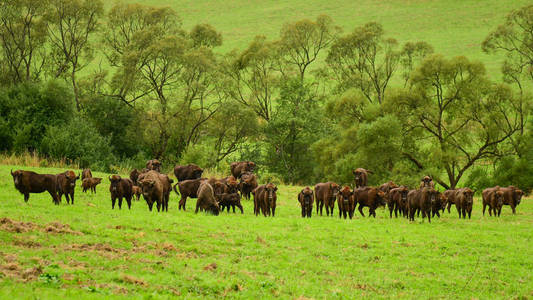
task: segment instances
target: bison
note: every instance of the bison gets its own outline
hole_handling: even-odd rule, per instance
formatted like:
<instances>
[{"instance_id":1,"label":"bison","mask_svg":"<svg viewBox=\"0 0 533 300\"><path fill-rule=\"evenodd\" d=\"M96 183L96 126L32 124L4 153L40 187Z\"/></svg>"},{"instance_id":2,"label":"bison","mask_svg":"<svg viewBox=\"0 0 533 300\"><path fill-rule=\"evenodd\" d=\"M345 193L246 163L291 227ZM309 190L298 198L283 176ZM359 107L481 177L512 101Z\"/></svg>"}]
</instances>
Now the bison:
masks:
<instances>
[{"instance_id":1,"label":"bison","mask_svg":"<svg viewBox=\"0 0 533 300\"><path fill-rule=\"evenodd\" d=\"M241 196L237 193L225 193L218 195L218 197L217 197L221 211L224 211L224 208L228 208L227 209L228 214L230 210L230 206L232 207L233 211L234 214L235 212L235 206L237 206L240 210L242 215L243 211L243 208L241 204Z\"/></svg>"},{"instance_id":2,"label":"bison","mask_svg":"<svg viewBox=\"0 0 533 300\"><path fill-rule=\"evenodd\" d=\"M437 191L429 187L425 187L417 190L412 190L408 193L408 197L407 202L408 206L409 220L414 221L414 216L417 211L422 211L422 215L423 219L427 214L429 224L431 221L431 209L434 204L436 200L437 195Z\"/></svg>"},{"instance_id":3,"label":"bison","mask_svg":"<svg viewBox=\"0 0 533 300\"><path fill-rule=\"evenodd\" d=\"M242 161L240 162L234 162L230 164L231 173L235 178L239 179L243 173L247 172L251 172L253 173L256 167L255 163L251 161Z\"/></svg>"},{"instance_id":4,"label":"bison","mask_svg":"<svg viewBox=\"0 0 533 300\"><path fill-rule=\"evenodd\" d=\"M154 159L147 161L146 165L146 169L151 170L158 171L156 172L161 172L161 164L157 159Z\"/></svg>"},{"instance_id":5,"label":"bison","mask_svg":"<svg viewBox=\"0 0 533 300\"><path fill-rule=\"evenodd\" d=\"M249 200L250 199L250 195L253 190L258 187L257 179L256 175L250 172L245 172L245 173L241 175L239 186L240 191L242 196L247 199Z\"/></svg>"},{"instance_id":6,"label":"bison","mask_svg":"<svg viewBox=\"0 0 533 300\"><path fill-rule=\"evenodd\" d=\"M390 190L396 188L398 188L398 184L397 186L393 181L389 181L389 182L382 184L378 189L384 192L386 196L387 197Z\"/></svg>"},{"instance_id":7,"label":"bison","mask_svg":"<svg viewBox=\"0 0 533 300\"><path fill-rule=\"evenodd\" d=\"M223 179L227 187L227 193L237 193L239 190L239 183L234 176L229 176Z\"/></svg>"},{"instance_id":8,"label":"bison","mask_svg":"<svg viewBox=\"0 0 533 300\"><path fill-rule=\"evenodd\" d=\"M258 186L252 193L254 196L254 212L256 217L261 211L265 217L270 215L275 216L276 203L277 197L276 193L278 188L272 183L267 183L269 184Z\"/></svg>"},{"instance_id":9,"label":"bison","mask_svg":"<svg viewBox=\"0 0 533 300\"><path fill-rule=\"evenodd\" d=\"M82 172L82 178L81 176L82 181L82 183L85 178L93 178L92 173L90 169L84 169Z\"/></svg>"},{"instance_id":10,"label":"bison","mask_svg":"<svg viewBox=\"0 0 533 300\"><path fill-rule=\"evenodd\" d=\"M500 216L502 207L503 206L504 192L500 190L500 186L496 186L491 188L487 188L482 191L483 214L485 214L486 206L489 205L489 215L492 216L492 212L494 212L494 216Z\"/></svg>"},{"instance_id":11,"label":"bison","mask_svg":"<svg viewBox=\"0 0 533 300\"><path fill-rule=\"evenodd\" d=\"M306 187L298 194L298 200L301 206L302 211L302 216L303 218L307 217L310 218L312 213L312 208L314 200L314 196L312 188Z\"/></svg>"},{"instance_id":12,"label":"bison","mask_svg":"<svg viewBox=\"0 0 533 300\"><path fill-rule=\"evenodd\" d=\"M140 199L140 195L142 194L142 190L141 187L134 185L132 187L132 193L136 198L137 201L141 200Z\"/></svg>"},{"instance_id":13,"label":"bison","mask_svg":"<svg viewBox=\"0 0 533 300\"><path fill-rule=\"evenodd\" d=\"M369 215L376 217L375 210L380 206L385 206L386 204L385 197L385 193L376 188L372 187L363 187L361 188L354 189L353 193L355 198L355 202L359 203L358 209L360 213L363 217L365 216L363 212L363 207L369 207Z\"/></svg>"},{"instance_id":14,"label":"bison","mask_svg":"<svg viewBox=\"0 0 533 300\"><path fill-rule=\"evenodd\" d=\"M443 195L446 197L446 204L448 212L449 214L451 206L456 204L456 194L457 190L453 189L448 190L444 191Z\"/></svg>"},{"instance_id":15,"label":"bison","mask_svg":"<svg viewBox=\"0 0 533 300\"><path fill-rule=\"evenodd\" d=\"M57 181L57 191L60 202L63 194L64 194L68 205L70 203L74 204L74 196L76 180L81 176L77 175L72 171L67 171L56 175Z\"/></svg>"},{"instance_id":16,"label":"bison","mask_svg":"<svg viewBox=\"0 0 533 300\"><path fill-rule=\"evenodd\" d=\"M122 201L124 197L128 205L128 209L131 209L132 190L133 182L128 178L122 178L118 175L113 175L108 178L110 182L110 189L112 205L113 210L117 199L118 199L118 203L119 209L121 209Z\"/></svg>"},{"instance_id":17,"label":"bison","mask_svg":"<svg viewBox=\"0 0 533 300\"><path fill-rule=\"evenodd\" d=\"M440 211L444 212L447 203L447 199L444 193L441 193L437 191L436 194L435 202L432 203L432 207L431 210L432 214L431 217L435 217L436 214L440 219Z\"/></svg>"},{"instance_id":18,"label":"bison","mask_svg":"<svg viewBox=\"0 0 533 300\"><path fill-rule=\"evenodd\" d=\"M186 208L186 202L187 198L197 198L197 194L199 187L202 182L207 180L207 178L201 178L199 179L189 180L185 180L174 185L174 190L177 194L181 196L178 209L183 209L185 212ZM179 193L178 191L177 186L179 189Z\"/></svg>"},{"instance_id":19,"label":"bison","mask_svg":"<svg viewBox=\"0 0 533 300\"><path fill-rule=\"evenodd\" d=\"M471 217L471 215L473 203L473 198L474 192L469 188L462 188L457 190L456 189L455 199L455 203L459 216L460 219L461 217L466 218L466 214L468 213L469 220Z\"/></svg>"},{"instance_id":20,"label":"bison","mask_svg":"<svg viewBox=\"0 0 533 300\"><path fill-rule=\"evenodd\" d=\"M333 182L328 182L324 183L319 183L314 186L315 196L316 201L317 215L320 208L320 215L322 215L324 204L326 207L326 212L328 217L331 214L333 217L333 212L337 195L340 190L340 186Z\"/></svg>"},{"instance_id":21,"label":"bison","mask_svg":"<svg viewBox=\"0 0 533 300\"><path fill-rule=\"evenodd\" d=\"M425 187L433 188L434 190L434 183L431 177L429 176L424 176L421 181L420 185L420 189L424 188Z\"/></svg>"},{"instance_id":22,"label":"bison","mask_svg":"<svg viewBox=\"0 0 533 300\"><path fill-rule=\"evenodd\" d=\"M157 211L168 211L168 203L171 186L172 182L168 176L160 173L154 170L153 170L146 173L139 177L138 181L142 190L143 196L148 205L150 211L152 211L153 205L156 202Z\"/></svg>"},{"instance_id":23,"label":"bison","mask_svg":"<svg viewBox=\"0 0 533 300\"><path fill-rule=\"evenodd\" d=\"M134 185L138 186L138 178L142 173L137 169L133 169L130 173L129 177L131 181L132 181Z\"/></svg>"},{"instance_id":24,"label":"bison","mask_svg":"<svg viewBox=\"0 0 533 300\"><path fill-rule=\"evenodd\" d=\"M387 203L390 213L390 218L392 218L392 214L394 210L395 217L398 217L398 211L405 216L407 215L406 211L407 201L407 194L409 193L409 189L404 186L399 187L389 190L387 198Z\"/></svg>"},{"instance_id":25,"label":"bison","mask_svg":"<svg viewBox=\"0 0 533 300\"><path fill-rule=\"evenodd\" d=\"M372 171L364 169L365 168L358 168L352 171L352 172L354 176L355 186L356 188L365 187L367 186L368 177L368 173L372 173Z\"/></svg>"},{"instance_id":26,"label":"bison","mask_svg":"<svg viewBox=\"0 0 533 300\"><path fill-rule=\"evenodd\" d=\"M198 166L194 164L191 164L187 165L176 165L174 168L174 173L178 181L178 182L186 180L189 180L201 178L202 172L203 174L203 169Z\"/></svg>"},{"instance_id":27,"label":"bison","mask_svg":"<svg viewBox=\"0 0 533 300\"><path fill-rule=\"evenodd\" d=\"M503 205L507 205L511 206L511 208L514 215L516 212L516 207L520 204L522 196L524 195L523 191L514 186L510 186L506 188L500 188L500 191L502 191L504 195L503 196Z\"/></svg>"},{"instance_id":28,"label":"bison","mask_svg":"<svg viewBox=\"0 0 533 300\"><path fill-rule=\"evenodd\" d=\"M355 200L353 196L353 192L351 191L349 186L344 186L339 192L337 195L337 201L339 212L339 218L345 217L343 218L346 219L348 215L350 219L352 219L354 214L355 206Z\"/></svg>"},{"instance_id":29,"label":"bison","mask_svg":"<svg viewBox=\"0 0 533 300\"><path fill-rule=\"evenodd\" d=\"M201 209L205 211L210 212L214 215L218 215L220 211L220 208L215 198L214 191L211 185L207 181L203 181L200 185L198 189L198 199L196 205L195 213L198 213L198 210Z\"/></svg>"},{"instance_id":30,"label":"bison","mask_svg":"<svg viewBox=\"0 0 533 300\"><path fill-rule=\"evenodd\" d=\"M52 197L54 204L59 205L60 201L57 192L57 180L56 175L48 174L40 174L30 171L16 170L14 173L11 169L11 174L13 178L15 187L20 193L24 195L24 201L28 202L30 193L41 193L45 191L49 192Z\"/></svg>"},{"instance_id":31,"label":"bison","mask_svg":"<svg viewBox=\"0 0 533 300\"><path fill-rule=\"evenodd\" d=\"M93 177L91 178L86 178L82 180L82 186L83 192L85 192L89 189L92 191L90 192L96 193L96 186L101 183L102 179L103 178Z\"/></svg>"}]
</instances>

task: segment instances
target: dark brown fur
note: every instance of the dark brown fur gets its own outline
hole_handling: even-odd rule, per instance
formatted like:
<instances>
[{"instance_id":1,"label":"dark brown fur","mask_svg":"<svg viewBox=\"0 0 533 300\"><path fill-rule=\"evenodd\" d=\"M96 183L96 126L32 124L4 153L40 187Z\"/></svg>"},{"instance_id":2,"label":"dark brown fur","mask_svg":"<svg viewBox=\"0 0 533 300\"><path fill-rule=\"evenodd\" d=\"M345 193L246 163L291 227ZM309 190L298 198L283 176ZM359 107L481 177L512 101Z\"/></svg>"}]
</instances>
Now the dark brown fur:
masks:
<instances>
[{"instance_id":1,"label":"dark brown fur","mask_svg":"<svg viewBox=\"0 0 533 300\"><path fill-rule=\"evenodd\" d=\"M257 179L256 175L250 172L245 172L245 173L241 175L239 186L240 191L242 196L245 198L249 200L250 198L251 192L258 187Z\"/></svg>"},{"instance_id":2,"label":"dark brown fur","mask_svg":"<svg viewBox=\"0 0 533 300\"><path fill-rule=\"evenodd\" d=\"M153 159L148 161L147 160L146 167L148 170L153 170L159 172L161 172L161 164L157 159Z\"/></svg>"},{"instance_id":3,"label":"dark brown fur","mask_svg":"<svg viewBox=\"0 0 533 300\"><path fill-rule=\"evenodd\" d=\"M365 187L367 186L368 177L368 173L372 173L372 172L363 168L358 168L352 171L352 172L354 176L354 180L356 188Z\"/></svg>"},{"instance_id":4,"label":"dark brown fur","mask_svg":"<svg viewBox=\"0 0 533 300\"><path fill-rule=\"evenodd\" d=\"M334 207L337 196L340 190L340 186L333 182L328 182L324 183L319 183L314 186L315 196L316 201L317 215L320 209L320 215L322 215L324 204L326 207L326 212L327 216L333 216Z\"/></svg>"},{"instance_id":5,"label":"dark brown fur","mask_svg":"<svg viewBox=\"0 0 533 300\"><path fill-rule=\"evenodd\" d=\"M162 211L168 210L167 194L169 194L170 188L170 184L167 180L168 176L160 174L158 171L152 170L143 175L139 177L138 181L142 190L143 196L148 205L149 210L152 211L153 205L156 202L157 211L160 212L162 207Z\"/></svg>"},{"instance_id":6,"label":"dark brown fur","mask_svg":"<svg viewBox=\"0 0 533 300\"><path fill-rule=\"evenodd\" d=\"M138 186L138 178L141 174L141 172L137 169L133 169L130 173L129 178L130 176L130 179L134 185Z\"/></svg>"},{"instance_id":7,"label":"dark brown fur","mask_svg":"<svg viewBox=\"0 0 533 300\"><path fill-rule=\"evenodd\" d=\"M408 188L404 186L401 187L390 189L387 198L387 204L389 209L390 215L390 219L394 210L395 217L398 217L398 210L400 214L406 216L407 196L409 192Z\"/></svg>"},{"instance_id":8,"label":"dark brown fur","mask_svg":"<svg viewBox=\"0 0 533 300\"><path fill-rule=\"evenodd\" d=\"M375 210L380 206L385 206L386 204L385 193L381 191L377 188L371 187L364 187L362 188L358 188L353 191L355 197L355 201L359 204L358 209L360 213L363 217L365 216L363 212L363 207L369 207L369 216L376 216Z\"/></svg>"},{"instance_id":9,"label":"dark brown fur","mask_svg":"<svg viewBox=\"0 0 533 300\"><path fill-rule=\"evenodd\" d=\"M122 201L124 197L126 201L130 210L131 208L132 190L133 182L128 178L122 178L118 175L113 175L109 177L110 185L110 190L112 205L113 210L117 199L118 199L118 203L119 209L121 209Z\"/></svg>"},{"instance_id":10,"label":"dark brown fur","mask_svg":"<svg viewBox=\"0 0 533 300\"><path fill-rule=\"evenodd\" d=\"M350 219L352 219L354 214L355 208L355 200L353 192L352 192L348 186L344 186L339 192L337 195L337 200L339 212L339 218L345 217L343 218L346 219L348 215Z\"/></svg>"},{"instance_id":11,"label":"dark brown fur","mask_svg":"<svg viewBox=\"0 0 533 300\"><path fill-rule=\"evenodd\" d=\"M242 215L243 213L243 208L241 204L241 196L237 193L224 193L217 196L219 204L221 211L225 211L224 210L226 207L227 209L228 214L230 210L230 206L232 207L233 211L234 214L236 205L240 210Z\"/></svg>"},{"instance_id":12,"label":"dark brown fur","mask_svg":"<svg viewBox=\"0 0 533 300\"><path fill-rule=\"evenodd\" d=\"M82 181L86 178L93 178L92 173L90 169L84 169L82 172L82 178L81 176Z\"/></svg>"},{"instance_id":13,"label":"dark brown fur","mask_svg":"<svg viewBox=\"0 0 533 300\"><path fill-rule=\"evenodd\" d=\"M474 192L469 188L462 188L457 190L455 199L455 203L460 219L461 217L466 218L467 213L470 220L471 216L471 215L473 203L473 198Z\"/></svg>"},{"instance_id":14,"label":"dark brown fur","mask_svg":"<svg viewBox=\"0 0 533 300\"><path fill-rule=\"evenodd\" d=\"M523 191L514 186L510 186L505 188L500 188L500 191L502 191L504 195L503 201L503 205L507 205L511 206L511 208L514 215L516 212L516 207L520 204L522 196L524 195Z\"/></svg>"},{"instance_id":15,"label":"dark brown fur","mask_svg":"<svg viewBox=\"0 0 533 300\"><path fill-rule=\"evenodd\" d=\"M422 218L428 217L428 220L431 224L431 210L432 206L435 201L437 196L437 192L433 189L428 187L424 187L424 188L416 190L411 190L408 194L408 202L409 220L414 221L414 216L417 211L422 211Z\"/></svg>"},{"instance_id":16,"label":"dark brown fur","mask_svg":"<svg viewBox=\"0 0 533 300\"><path fill-rule=\"evenodd\" d=\"M186 207L186 202L187 198L197 198L198 196L197 195L199 187L202 182L207 180L207 178L202 178L198 179L190 180L185 180L174 185L174 191L179 195L181 195L181 198L179 202L179 210L182 209L185 211ZM179 189L179 193L177 188L176 187L180 188Z\"/></svg>"},{"instance_id":17,"label":"dark brown fur","mask_svg":"<svg viewBox=\"0 0 533 300\"><path fill-rule=\"evenodd\" d=\"M243 161L239 162L234 162L230 164L231 174L236 178L241 178L242 174L246 172L254 172L256 165L254 162L250 161Z\"/></svg>"},{"instance_id":18,"label":"dark brown fur","mask_svg":"<svg viewBox=\"0 0 533 300\"><path fill-rule=\"evenodd\" d=\"M427 187L434 188L434 183L431 177L429 176L424 176L421 181L420 185L420 189Z\"/></svg>"},{"instance_id":19,"label":"dark brown fur","mask_svg":"<svg viewBox=\"0 0 533 300\"><path fill-rule=\"evenodd\" d=\"M57 179L56 175L48 174L40 174L30 171L16 170L15 172L11 171L11 174L13 178L15 187L20 193L24 195L24 201L28 202L30 193L41 193L47 190L52 197L54 204L59 205L60 201L57 192Z\"/></svg>"},{"instance_id":20,"label":"dark brown fur","mask_svg":"<svg viewBox=\"0 0 533 300\"><path fill-rule=\"evenodd\" d=\"M140 195L142 194L142 190L141 187L134 185L132 187L132 193L136 198L137 201L141 200L140 199Z\"/></svg>"},{"instance_id":21,"label":"dark brown fur","mask_svg":"<svg viewBox=\"0 0 533 300\"><path fill-rule=\"evenodd\" d=\"M302 217L304 218L306 217L310 218L312 214L312 208L314 200L314 195L313 190L309 187L305 187L298 195L298 200L300 204L302 211Z\"/></svg>"},{"instance_id":22,"label":"dark brown fur","mask_svg":"<svg viewBox=\"0 0 533 300\"><path fill-rule=\"evenodd\" d=\"M59 200L61 201L62 196L64 193L67 203L74 204L74 197L76 180L81 176L77 175L72 171L67 171L56 175L58 188L57 189Z\"/></svg>"},{"instance_id":23,"label":"dark brown fur","mask_svg":"<svg viewBox=\"0 0 533 300\"><path fill-rule=\"evenodd\" d=\"M91 178L86 178L83 180L82 181L82 186L83 192L85 192L89 189L92 191L90 192L96 193L96 186L101 183L102 179L102 178L93 177Z\"/></svg>"},{"instance_id":24,"label":"dark brown fur","mask_svg":"<svg viewBox=\"0 0 533 300\"><path fill-rule=\"evenodd\" d=\"M492 216L492 212L494 212L494 216L500 216L503 204L504 198L504 192L500 190L500 186L495 186L497 187L487 188L482 191L483 214L485 214L486 206L489 206L489 215Z\"/></svg>"},{"instance_id":25,"label":"dark brown fur","mask_svg":"<svg viewBox=\"0 0 533 300\"><path fill-rule=\"evenodd\" d=\"M252 192L254 196L254 212L257 217L261 211L265 217L272 215L274 218L275 214L277 196L276 194L277 188L273 183L267 183L269 184L259 186Z\"/></svg>"},{"instance_id":26,"label":"dark brown fur","mask_svg":"<svg viewBox=\"0 0 533 300\"><path fill-rule=\"evenodd\" d=\"M198 213L198 210L201 209L205 211L210 212L215 215L218 215L220 211L220 208L214 194L214 191L212 187L207 181L203 181L200 185L198 189L198 199L196 205L195 213Z\"/></svg>"},{"instance_id":27,"label":"dark brown fur","mask_svg":"<svg viewBox=\"0 0 533 300\"><path fill-rule=\"evenodd\" d=\"M194 164L191 164L187 165L176 165L174 168L174 173L178 181L178 182L186 180L189 180L201 178L202 172L203 174L203 169L198 166Z\"/></svg>"}]
</instances>

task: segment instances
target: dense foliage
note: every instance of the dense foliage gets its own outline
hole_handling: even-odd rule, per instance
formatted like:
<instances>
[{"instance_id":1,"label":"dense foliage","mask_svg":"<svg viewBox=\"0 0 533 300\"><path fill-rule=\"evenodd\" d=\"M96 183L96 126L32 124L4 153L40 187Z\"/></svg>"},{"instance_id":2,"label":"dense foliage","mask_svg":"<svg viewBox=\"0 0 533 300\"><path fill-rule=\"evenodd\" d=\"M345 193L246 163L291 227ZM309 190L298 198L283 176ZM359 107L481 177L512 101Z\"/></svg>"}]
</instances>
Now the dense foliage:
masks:
<instances>
[{"instance_id":1,"label":"dense foliage","mask_svg":"<svg viewBox=\"0 0 533 300\"><path fill-rule=\"evenodd\" d=\"M290 183L310 183L322 180L334 180L344 183L352 182L351 170L357 166L373 170L369 183L378 184L388 178L411 186L424 174L430 174L442 187L451 188L468 183L480 189L496 182L519 185L523 189L531 189L532 181L521 175L530 171L532 126L526 126L531 112L531 96L527 88L532 82L531 68L533 5L511 12L503 24L488 34L482 46L487 53L503 56L502 79L497 81L487 75L483 64L464 57L445 57L424 41L404 42L389 36L380 23L368 23L345 32L327 15L284 24L277 39L271 40L259 35L245 47L224 54L216 49L223 44L223 35L209 24L198 24L192 28L183 28L179 15L172 8L120 3L105 11L103 1L63 0L30 1L14 0L0 5L0 141L1 151L37 151L42 155L75 161L82 165L105 170L127 161L136 165L149 158L160 158L168 170L174 162L197 163L208 168L227 168L228 162L241 159L255 160L261 167L258 172L264 177Z\"/></svg>"}]
</instances>

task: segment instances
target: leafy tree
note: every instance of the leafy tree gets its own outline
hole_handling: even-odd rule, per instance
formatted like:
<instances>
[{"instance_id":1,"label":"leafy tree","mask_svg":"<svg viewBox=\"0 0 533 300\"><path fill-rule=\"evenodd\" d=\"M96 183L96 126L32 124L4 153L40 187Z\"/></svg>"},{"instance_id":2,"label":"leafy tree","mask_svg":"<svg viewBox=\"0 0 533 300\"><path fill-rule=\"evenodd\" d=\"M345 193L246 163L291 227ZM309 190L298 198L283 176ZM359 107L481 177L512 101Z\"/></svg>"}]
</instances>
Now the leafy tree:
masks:
<instances>
[{"instance_id":1,"label":"leafy tree","mask_svg":"<svg viewBox=\"0 0 533 300\"><path fill-rule=\"evenodd\" d=\"M480 63L470 61L463 57L447 59L440 55L432 55L426 59L412 75L410 80L412 85L411 91L397 96L388 106L400 108L395 112L404 122L404 134L424 142L418 144L418 152L412 153L406 152L408 158L421 170L430 170L432 165L445 170L447 178L445 182L438 173L433 173L433 179L446 188L454 188L465 173L469 169L477 162L484 159L492 159L501 155L500 146L520 128L519 114L515 108L517 99L508 87L490 82L487 78L484 66Z\"/></svg>"},{"instance_id":2,"label":"leafy tree","mask_svg":"<svg viewBox=\"0 0 533 300\"><path fill-rule=\"evenodd\" d=\"M27 0L5 0L0 3L0 43L3 55L0 59L1 81L10 84L17 84L26 81L32 81L38 79L45 64L47 56L46 51L46 43L48 35L46 28L46 21L43 16L48 6L48 0L39 1Z\"/></svg>"},{"instance_id":3,"label":"leafy tree","mask_svg":"<svg viewBox=\"0 0 533 300\"><path fill-rule=\"evenodd\" d=\"M400 55L400 63L403 68L404 87L406 87L411 74L417 64L418 64L425 58L429 55L433 54L434 51L431 45L423 41L417 42L408 42L404 45Z\"/></svg>"},{"instance_id":4,"label":"leafy tree","mask_svg":"<svg viewBox=\"0 0 533 300\"><path fill-rule=\"evenodd\" d=\"M97 31L99 18L103 15L103 2L100 0L50 0L50 8L47 12L48 28L50 40L52 48L53 71L55 76L69 78L73 88L76 106L77 110L80 111L80 103L78 86L76 77L78 72L84 68L92 61L94 49L91 40L91 35Z\"/></svg>"}]
</instances>

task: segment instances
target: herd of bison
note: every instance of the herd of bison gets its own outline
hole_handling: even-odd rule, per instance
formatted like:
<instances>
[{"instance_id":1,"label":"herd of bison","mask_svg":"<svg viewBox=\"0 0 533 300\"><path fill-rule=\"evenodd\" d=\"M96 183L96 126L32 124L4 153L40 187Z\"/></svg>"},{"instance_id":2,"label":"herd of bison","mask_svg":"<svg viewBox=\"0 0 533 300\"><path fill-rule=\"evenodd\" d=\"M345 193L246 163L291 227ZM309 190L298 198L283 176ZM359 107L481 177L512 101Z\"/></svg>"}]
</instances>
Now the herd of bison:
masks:
<instances>
[{"instance_id":1,"label":"herd of bison","mask_svg":"<svg viewBox=\"0 0 533 300\"><path fill-rule=\"evenodd\" d=\"M139 200L142 194L151 212L155 202L158 211L168 211L168 204L172 188L180 197L178 210L185 210L187 198L197 198L195 213L201 210L217 215L225 209L229 212L231 207L234 213L236 206L243 213L241 197L248 199L253 195L254 215L275 216L277 187L271 183L258 185L254 172L256 165L252 161L235 162L230 165L232 175L222 179L210 178L202 178L203 169L193 164L182 166L175 166L174 173L178 182L172 187L174 180L161 173L161 163L155 159L147 162L146 168L139 170L132 170L128 179L115 174L109 177L111 202L113 210L117 201L120 210L124 198L130 209L132 198ZM429 223L436 214L440 218L440 211L444 212L446 208L450 213L450 206L455 205L460 218L471 218L474 191L468 187L440 192L435 190L433 181L430 176L425 176L417 189L411 189L405 186L399 186L390 181L378 187L367 187L368 175L373 172L362 168L353 169L355 187L341 186L333 182L317 183L313 189L306 187L298 194L297 198L300 204L302 217L311 217L314 203L316 203L316 213L322 215L324 206L327 216L333 216L336 201L340 218L353 218L356 206L361 215L365 216L362 208L369 207L369 215L376 217L376 208L387 206L391 217L401 215L412 220L422 212L422 219L427 216ZM49 192L55 204L59 204L64 194L68 203L74 204L74 194L76 183L80 176L71 171L58 174L40 174L30 171L17 170L11 172L16 190L24 195L24 201L28 201L30 193ZM523 192L514 186L504 187L495 186L482 191L483 215L488 205L489 215L500 216L503 205L510 205L514 215L516 207L520 203ZM90 169L84 169L81 175L83 192L96 192L96 186L101 183L102 178L93 177Z\"/></svg>"}]
</instances>

